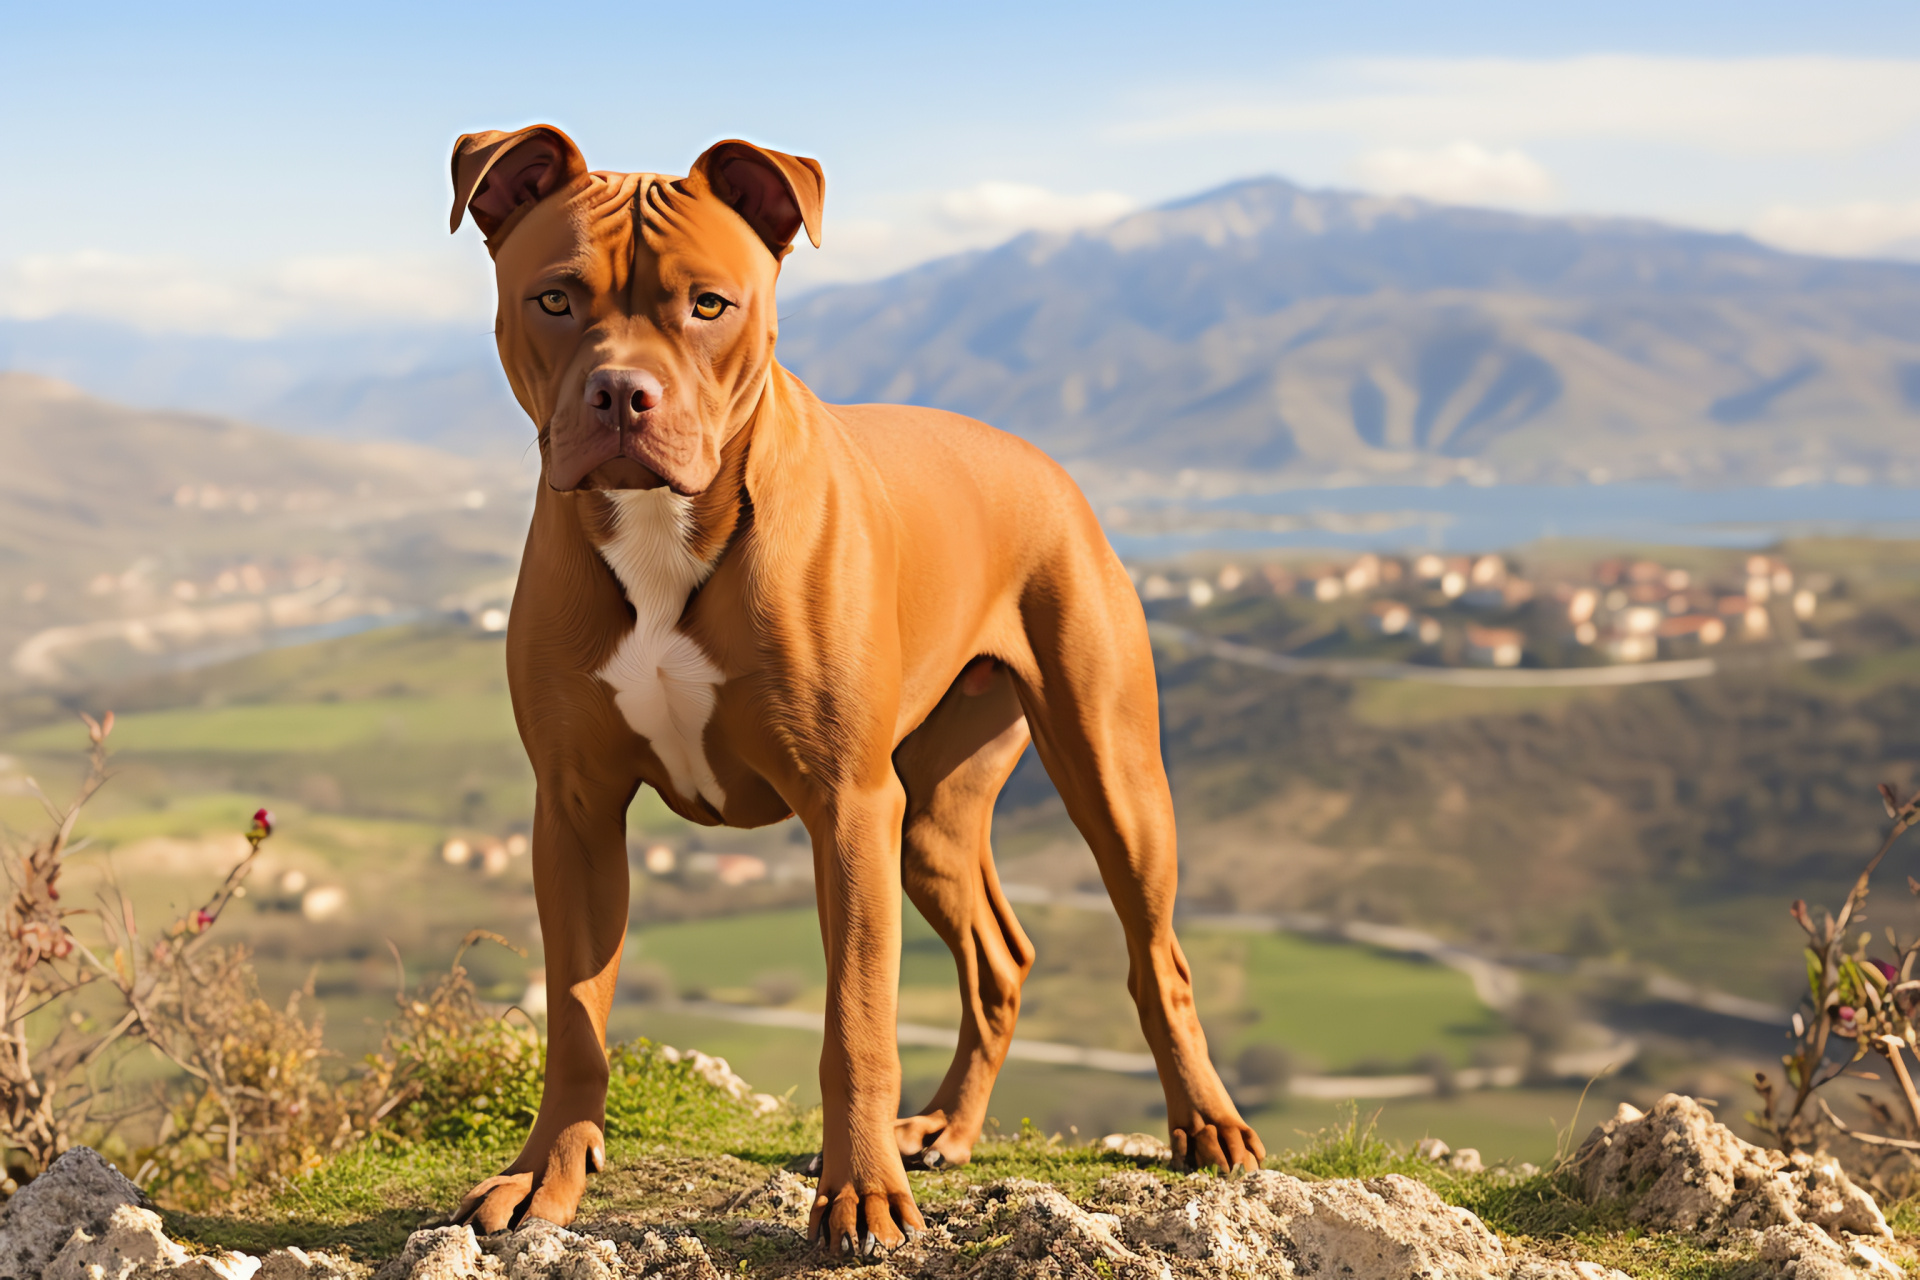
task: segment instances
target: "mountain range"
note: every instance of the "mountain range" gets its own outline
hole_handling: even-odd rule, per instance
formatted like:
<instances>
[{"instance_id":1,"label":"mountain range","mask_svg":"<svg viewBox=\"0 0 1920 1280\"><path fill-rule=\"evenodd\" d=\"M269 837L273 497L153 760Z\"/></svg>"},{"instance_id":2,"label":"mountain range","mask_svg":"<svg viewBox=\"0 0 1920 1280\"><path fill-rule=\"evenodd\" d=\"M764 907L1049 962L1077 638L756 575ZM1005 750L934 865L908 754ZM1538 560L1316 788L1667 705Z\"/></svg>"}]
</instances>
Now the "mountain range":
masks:
<instances>
[{"instance_id":1,"label":"mountain range","mask_svg":"<svg viewBox=\"0 0 1920 1280\"><path fill-rule=\"evenodd\" d=\"M1920 479L1920 266L1810 258L1773 251L1748 239L1633 221L1535 217L1369 196L1314 191L1273 179L1244 182L1078 234L1028 234L994 250L936 263L890 280L814 293L783 320L781 354L829 401L908 400L956 409L1019 432L1066 460L1161 475L1176 467L1235 473L1344 472L1430 479L1466 470L1507 480L1665 476L1712 482L1770 479L1795 470Z\"/></svg>"},{"instance_id":2,"label":"mountain range","mask_svg":"<svg viewBox=\"0 0 1920 1280\"><path fill-rule=\"evenodd\" d=\"M1818 479L1920 483L1920 265L1811 258L1769 249L1749 239L1630 220L1531 216L1305 188L1257 178L1076 233L1037 233L870 283L819 289L784 305L780 356L830 402L903 401L956 409L1029 437L1089 479L1156 485L1171 471L1205 472L1245 486L1339 478L1537 480L1671 478L1702 484ZM0 365L55 375L121 400L234 414L296 431L362 439L403 438L480 458L524 453L531 432L505 390L487 334L446 329L269 339L159 338L84 320L0 322Z\"/></svg>"}]
</instances>

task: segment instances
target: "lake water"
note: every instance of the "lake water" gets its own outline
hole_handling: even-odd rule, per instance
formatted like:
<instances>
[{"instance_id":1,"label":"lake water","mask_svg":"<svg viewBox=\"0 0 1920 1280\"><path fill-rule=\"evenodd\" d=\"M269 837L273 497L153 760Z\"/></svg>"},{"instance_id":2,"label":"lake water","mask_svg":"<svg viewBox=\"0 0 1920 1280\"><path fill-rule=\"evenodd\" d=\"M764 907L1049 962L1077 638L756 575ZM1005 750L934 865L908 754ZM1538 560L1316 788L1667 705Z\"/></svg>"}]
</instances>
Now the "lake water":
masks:
<instances>
[{"instance_id":1,"label":"lake water","mask_svg":"<svg viewBox=\"0 0 1920 1280\"><path fill-rule=\"evenodd\" d=\"M1547 538L1595 539L1606 542L1761 547L1787 537L1819 535L1920 538L1920 490L1826 484L1787 487L1696 490L1660 484L1443 486L1373 486L1295 490L1157 505L1131 502L1105 507L1101 514L1114 548L1125 558L1153 558L1203 550L1246 550L1274 547L1465 551L1509 548Z\"/></svg>"}]
</instances>

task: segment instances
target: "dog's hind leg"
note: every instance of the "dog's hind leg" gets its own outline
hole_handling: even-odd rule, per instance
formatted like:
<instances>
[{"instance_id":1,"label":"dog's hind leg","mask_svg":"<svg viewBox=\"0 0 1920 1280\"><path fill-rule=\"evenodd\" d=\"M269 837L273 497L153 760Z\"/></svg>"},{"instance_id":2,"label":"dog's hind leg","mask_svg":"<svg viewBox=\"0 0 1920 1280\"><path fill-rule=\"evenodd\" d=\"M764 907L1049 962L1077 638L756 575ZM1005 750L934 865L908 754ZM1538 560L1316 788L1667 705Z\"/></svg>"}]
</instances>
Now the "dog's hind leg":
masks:
<instances>
[{"instance_id":1,"label":"dog's hind leg","mask_svg":"<svg viewBox=\"0 0 1920 1280\"><path fill-rule=\"evenodd\" d=\"M1174 810L1160 753L1156 680L1150 647L1138 596L1085 504L1082 521L1066 535L1067 544L1031 582L1019 609L1031 654L1008 657L1036 747L1073 820L1095 855L1105 887L1125 930L1129 957L1128 985L1162 1082L1176 1162L1187 1167L1257 1167L1265 1155L1260 1140L1239 1114L1210 1060L1194 1001L1190 970L1172 928L1177 872Z\"/></svg>"},{"instance_id":2,"label":"dog's hind leg","mask_svg":"<svg viewBox=\"0 0 1920 1280\"><path fill-rule=\"evenodd\" d=\"M909 1165L932 1168L967 1164L983 1126L993 1084L1006 1056L1019 1011L1021 988L1035 954L1001 889L990 851L993 802L1030 740L1018 701L1005 670L981 660L969 668L932 714L895 752L895 767L908 795L903 835L903 885L909 898L954 954L963 1009L954 1059L933 1098L918 1114L901 1119L894 1128L902 1156Z\"/></svg>"}]
</instances>

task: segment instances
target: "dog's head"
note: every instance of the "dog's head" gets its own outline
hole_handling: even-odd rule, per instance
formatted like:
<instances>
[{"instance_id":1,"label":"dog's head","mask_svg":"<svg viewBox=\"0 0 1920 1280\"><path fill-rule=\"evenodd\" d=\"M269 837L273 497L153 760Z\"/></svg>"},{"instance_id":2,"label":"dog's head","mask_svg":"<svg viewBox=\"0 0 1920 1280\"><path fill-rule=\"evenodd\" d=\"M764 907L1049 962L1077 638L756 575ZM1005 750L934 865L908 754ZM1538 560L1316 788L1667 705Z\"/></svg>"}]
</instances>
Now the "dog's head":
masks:
<instances>
[{"instance_id":1,"label":"dog's head","mask_svg":"<svg viewBox=\"0 0 1920 1280\"><path fill-rule=\"evenodd\" d=\"M719 469L722 448L749 419L767 381L777 329L774 289L781 261L802 227L817 247L825 181L818 163L733 140L716 144L699 157L686 177L590 172L570 138L548 125L462 136L454 148L452 230L471 212L495 261L499 297L496 334L504 368L521 405L539 427L547 481L554 489L669 487L685 496L705 491Z\"/></svg>"}]
</instances>

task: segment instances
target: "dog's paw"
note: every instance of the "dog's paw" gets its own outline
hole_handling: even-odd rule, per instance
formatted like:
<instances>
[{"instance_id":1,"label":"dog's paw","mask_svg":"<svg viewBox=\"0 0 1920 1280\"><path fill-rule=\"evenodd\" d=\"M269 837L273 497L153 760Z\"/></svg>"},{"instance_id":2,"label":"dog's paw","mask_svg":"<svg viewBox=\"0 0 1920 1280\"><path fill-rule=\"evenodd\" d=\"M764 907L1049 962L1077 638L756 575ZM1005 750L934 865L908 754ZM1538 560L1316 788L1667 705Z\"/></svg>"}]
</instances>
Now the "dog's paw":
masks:
<instances>
[{"instance_id":1,"label":"dog's paw","mask_svg":"<svg viewBox=\"0 0 1920 1280\"><path fill-rule=\"evenodd\" d=\"M819 1241L828 1252L846 1256L872 1257L899 1247L927 1228L910 1191L904 1185L894 1190L877 1184L861 1188L851 1181L830 1191L824 1178L810 1218L808 1239Z\"/></svg>"},{"instance_id":2,"label":"dog's paw","mask_svg":"<svg viewBox=\"0 0 1920 1280\"><path fill-rule=\"evenodd\" d=\"M928 1114L902 1118L894 1123L894 1133L896 1144L906 1168L936 1171L959 1167L970 1163L972 1143L960 1139L943 1110Z\"/></svg>"},{"instance_id":3,"label":"dog's paw","mask_svg":"<svg viewBox=\"0 0 1920 1280\"><path fill-rule=\"evenodd\" d=\"M1174 1127L1170 1132L1174 1169L1187 1171L1213 1169L1224 1173L1236 1170L1259 1170L1265 1158L1264 1147L1257 1134L1243 1121L1236 1117L1215 1125L1197 1117L1191 1129Z\"/></svg>"},{"instance_id":4,"label":"dog's paw","mask_svg":"<svg viewBox=\"0 0 1920 1280\"><path fill-rule=\"evenodd\" d=\"M541 1161L535 1152L524 1151L514 1167L477 1185L463 1200L453 1219L455 1225L470 1223L478 1234L486 1235L518 1226L526 1218L537 1218L564 1227L573 1221L589 1175L605 1167L605 1140L598 1126L581 1121L562 1131ZM531 1164L535 1169L519 1168Z\"/></svg>"}]
</instances>

